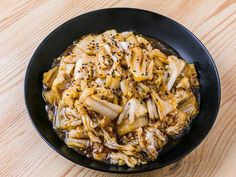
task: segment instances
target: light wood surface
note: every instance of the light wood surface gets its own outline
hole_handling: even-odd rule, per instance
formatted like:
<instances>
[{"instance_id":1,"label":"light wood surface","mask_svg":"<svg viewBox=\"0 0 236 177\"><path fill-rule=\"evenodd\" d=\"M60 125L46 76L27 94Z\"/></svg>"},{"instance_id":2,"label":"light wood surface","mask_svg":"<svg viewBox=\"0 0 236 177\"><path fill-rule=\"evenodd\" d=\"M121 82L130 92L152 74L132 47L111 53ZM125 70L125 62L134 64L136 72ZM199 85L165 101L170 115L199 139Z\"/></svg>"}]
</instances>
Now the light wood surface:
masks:
<instances>
[{"instance_id":1,"label":"light wood surface","mask_svg":"<svg viewBox=\"0 0 236 177\"><path fill-rule=\"evenodd\" d=\"M191 177L236 177L236 56L236 0L230 0L124 0L10 0L0 0L0 176L41 176L46 177L61 176L74 176L85 177L96 176L100 177L131 176L138 176ZM221 105L217 120L212 130L202 144L197 147L191 154L174 164L159 170L150 172L131 175L121 175L104 173L88 169L73 163L54 152L39 136L33 127L27 114L24 102L23 89L23 85L26 68L34 51L40 43L51 31L64 22L74 17L89 11L108 7L133 7L147 9L167 16L181 23L189 29L205 44L215 61L220 74L222 94Z\"/></svg>"}]
</instances>

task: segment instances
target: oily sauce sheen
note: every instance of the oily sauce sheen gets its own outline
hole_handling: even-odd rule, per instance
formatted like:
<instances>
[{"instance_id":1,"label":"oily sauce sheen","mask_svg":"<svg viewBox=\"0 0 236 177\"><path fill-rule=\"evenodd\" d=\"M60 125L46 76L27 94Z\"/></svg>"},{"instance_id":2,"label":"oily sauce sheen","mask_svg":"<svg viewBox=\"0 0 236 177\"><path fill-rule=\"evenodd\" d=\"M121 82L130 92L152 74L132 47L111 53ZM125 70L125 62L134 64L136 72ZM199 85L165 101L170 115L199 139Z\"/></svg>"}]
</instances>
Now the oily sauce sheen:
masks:
<instances>
[{"instance_id":1,"label":"oily sauce sheen","mask_svg":"<svg viewBox=\"0 0 236 177\"><path fill-rule=\"evenodd\" d=\"M191 120L189 124L189 125L184 128L180 134L176 136L168 137L168 142L159 152L159 156L160 156L174 148L181 140L184 136L184 135L188 133L191 125ZM144 36L144 38L148 40L151 44L153 48L157 48L158 49L166 55L168 56L170 55L174 55L179 58L181 58L177 51L176 51L165 43L158 40L150 37ZM77 152L88 157L92 157L92 151L91 147L89 147L85 150L78 148L74 148ZM46 110L50 115L55 117L56 115L56 111L57 107L54 105L46 105ZM75 43L79 40L76 40L73 44L66 49L60 56L67 56L75 46ZM56 129L54 126L54 129L58 136L64 141L66 137L65 132L62 130ZM200 105L200 99L199 88L194 88L193 92L197 99L198 105ZM61 60L55 59L52 65L53 67L59 65L60 61ZM104 146L104 151L112 151L116 152L116 150L112 150L105 147ZM46 87L43 87L43 92L47 91ZM109 159L105 160L104 161L104 162L109 163ZM119 140L119 135L117 138L118 142Z\"/></svg>"}]
</instances>

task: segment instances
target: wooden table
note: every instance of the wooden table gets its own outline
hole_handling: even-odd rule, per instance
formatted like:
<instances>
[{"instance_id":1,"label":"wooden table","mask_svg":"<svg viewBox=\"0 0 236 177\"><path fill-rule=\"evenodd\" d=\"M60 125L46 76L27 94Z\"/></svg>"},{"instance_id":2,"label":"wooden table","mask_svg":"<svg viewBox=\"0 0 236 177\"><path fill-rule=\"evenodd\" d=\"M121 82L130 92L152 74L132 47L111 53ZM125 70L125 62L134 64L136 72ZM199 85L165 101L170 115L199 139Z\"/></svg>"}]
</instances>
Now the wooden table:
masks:
<instances>
[{"instance_id":1,"label":"wooden table","mask_svg":"<svg viewBox=\"0 0 236 177\"><path fill-rule=\"evenodd\" d=\"M82 177L99 176L122 176L114 174L104 173L84 168L67 160L52 150L40 137L36 132L31 123L24 104L23 84L26 68L34 51L43 39L54 29L61 24L70 19L83 13L97 9L111 7L133 7L147 9L167 16L181 23L193 32L206 46L213 57L218 68L221 80L222 93L221 106L217 120L212 130L202 144L197 147L191 154L178 162L162 169L146 173L138 174L140 176L205 177L211 176L220 177L236 177L236 56L236 0L230 0L148 0L56 0L0 0L0 176L41 176L45 177L62 176L78 176ZM125 176L136 176L135 175L122 175Z\"/></svg>"}]
</instances>

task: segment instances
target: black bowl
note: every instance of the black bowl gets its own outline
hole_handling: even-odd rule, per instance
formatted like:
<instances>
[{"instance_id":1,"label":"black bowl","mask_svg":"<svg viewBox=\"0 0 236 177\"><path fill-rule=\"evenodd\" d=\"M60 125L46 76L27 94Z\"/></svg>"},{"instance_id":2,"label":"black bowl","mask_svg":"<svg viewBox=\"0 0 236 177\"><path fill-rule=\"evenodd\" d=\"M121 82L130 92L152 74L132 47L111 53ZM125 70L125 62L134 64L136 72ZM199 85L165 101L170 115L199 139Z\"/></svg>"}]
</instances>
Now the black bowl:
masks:
<instances>
[{"instance_id":1,"label":"black bowl","mask_svg":"<svg viewBox=\"0 0 236 177\"><path fill-rule=\"evenodd\" d=\"M25 99L29 114L34 125L41 137L57 152L68 159L76 163L86 167L101 171L117 173L133 173L153 170L173 163L182 158L192 151L198 145L199 145L209 132L216 118L220 103L220 82L217 70L212 58L204 46L191 32L181 25L171 19L155 13L143 10L126 8L112 8L99 10L87 13L77 17L61 25L47 36L36 50L28 66L25 78ZM193 120L190 130L174 148L164 153L155 161L133 168L108 164L88 158L67 147L64 142L60 139L54 131L45 111L45 103L42 97L42 74L46 71L50 69L53 59L60 55L73 41L83 35L90 33L99 33L109 29L115 29L119 31L133 30L138 33L158 39L164 42L173 48L187 61L195 64L199 75L200 83L200 96L201 100L200 107L200 112L197 118Z\"/></svg>"}]
</instances>

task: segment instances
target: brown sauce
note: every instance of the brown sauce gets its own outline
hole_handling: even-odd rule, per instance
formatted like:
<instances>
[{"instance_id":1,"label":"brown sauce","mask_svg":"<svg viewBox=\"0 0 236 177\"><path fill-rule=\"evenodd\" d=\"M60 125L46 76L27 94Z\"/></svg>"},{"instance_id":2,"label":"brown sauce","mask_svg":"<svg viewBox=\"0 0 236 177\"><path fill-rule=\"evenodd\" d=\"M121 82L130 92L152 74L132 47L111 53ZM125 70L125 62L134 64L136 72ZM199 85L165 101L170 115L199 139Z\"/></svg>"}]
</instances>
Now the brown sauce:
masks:
<instances>
[{"instance_id":1,"label":"brown sauce","mask_svg":"<svg viewBox=\"0 0 236 177\"><path fill-rule=\"evenodd\" d=\"M169 135L167 144L159 151L159 156L161 156L170 151L182 141L180 140L189 133L191 126L192 120L196 117L193 117L190 122L182 131L183 132L178 135L173 137L170 137ZM160 40L145 36L142 36L150 42L153 48L157 48L158 49L166 55L168 56L170 55L174 55L178 57L179 58L181 58L177 51L176 51L172 48ZM89 146L85 149L75 148L73 149L79 153L80 154L89 157L93 157L92 154L92 148L93 147ZM76 41L66 49L60 56L60 57L68 55L72 50L74 48L75 44L78 40L74 40ZM53 129L56 133L60 138L60 139L64 141L66 137L65 132L57 129ZM199 88L194 88L193 91L194 94L197 99L198 106L200 107L200 95ZM54 106L50 106L46 105L46 111L52 111L54 115L55 117L56 115L56 107ZM55 59L52 65L53 66L54 66L58 65L60 61L56 59ZM113 150L104 147L104 150L109 152L113 151ZM102 160L106 163L110 163L108 158L107 160ZM146 154L142 152L142 154L145 159ZM43 88L43 92L47 89ZM115 150L114 150L115 153L117 151Z\"/></svg>"}]
</instances>

